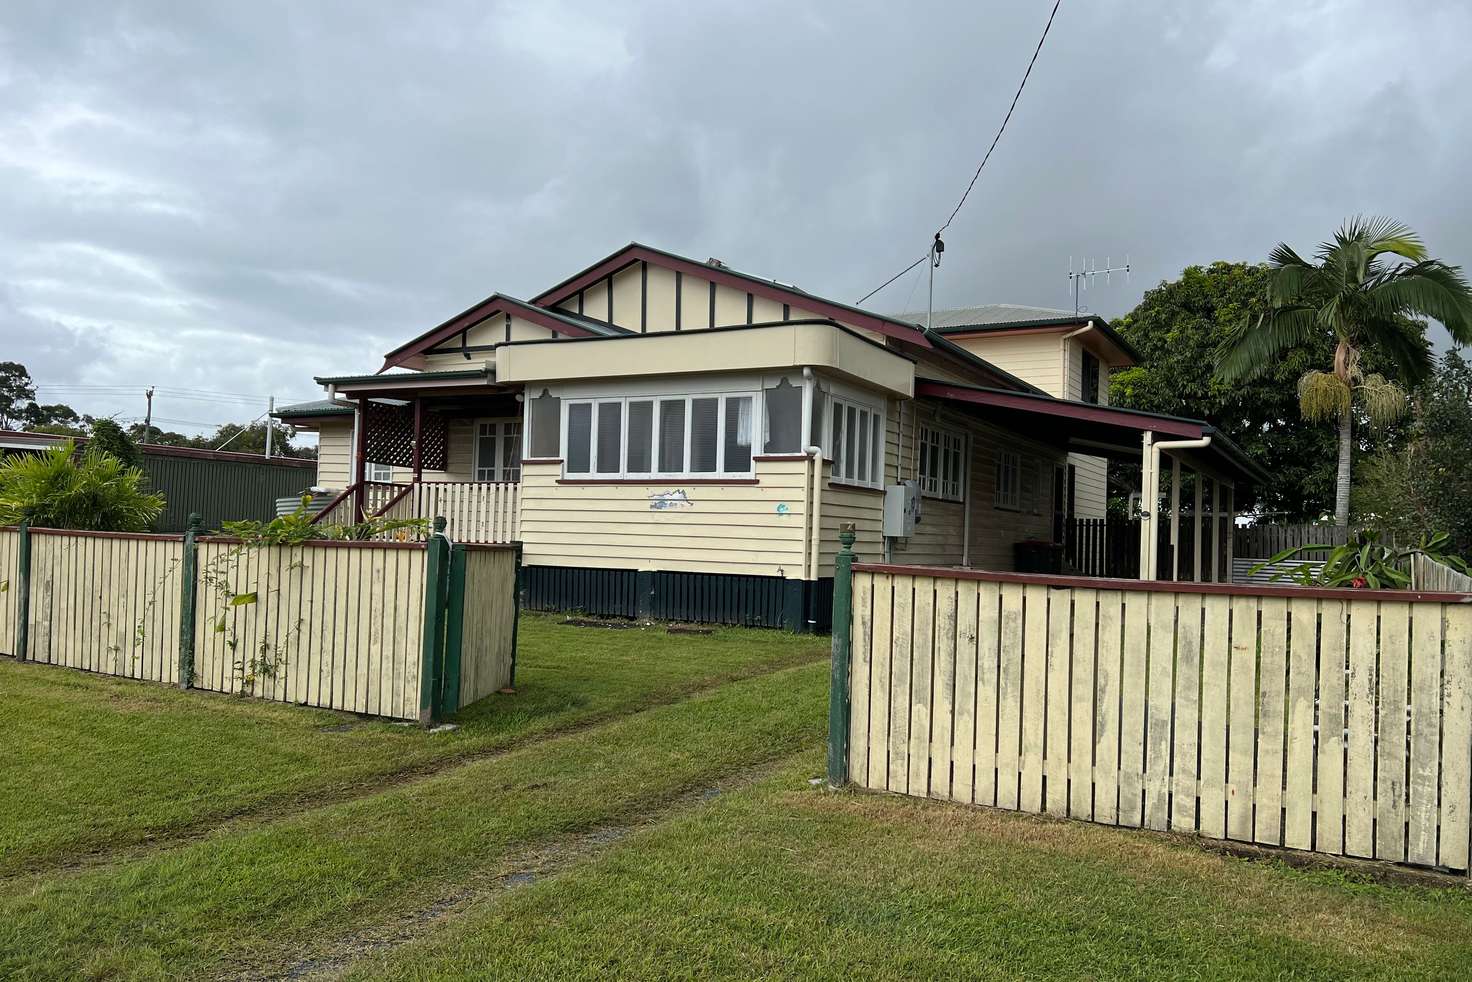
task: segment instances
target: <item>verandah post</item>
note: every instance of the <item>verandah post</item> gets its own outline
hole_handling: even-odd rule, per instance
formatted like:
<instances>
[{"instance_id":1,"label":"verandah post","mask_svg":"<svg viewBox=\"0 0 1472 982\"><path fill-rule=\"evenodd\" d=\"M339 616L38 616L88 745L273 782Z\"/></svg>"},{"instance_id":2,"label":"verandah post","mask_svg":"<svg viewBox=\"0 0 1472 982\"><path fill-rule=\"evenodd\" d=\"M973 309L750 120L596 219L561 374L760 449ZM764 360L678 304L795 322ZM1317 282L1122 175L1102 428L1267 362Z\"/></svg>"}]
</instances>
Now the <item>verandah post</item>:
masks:
<instances>
[{"instance_id":1,"label":"verandah post","mask_svg":"<svg viewBox=\"0 0 1472 982\"><path fill-rule=\"evenodd\" d=\"M853 545L856 539L854 523L844 523L839 534L841 547L835 559L832 635L827 773L829 786L840 787L846 784L850 710L849 682L851 643Z\"/></svg>"},{"instance_id":2,"label":"verandah post","mask_svg":"<svg viewBox=\"0 0 1472 982\"><path fill-rule=\"evenodd\" d=\"M19 523L18 530L19 535L18 550L16 625L16 647L15 656L18 661L28 660L30 592L31 552L30 519L26 518Z\"/></svg>"},{"instance_id":3,"label":"verandah post","mask_svg":"<svg viewBox=\"0 0 1472 982\"><path fill-rule=\"evenodd\" d=\"M422 725L430 725L435 721L445 636L446 596L448 577L449 542L445 534L446 522L445 517L435 517L433 524L433 533L425 544L425 591L418 722Z\"/></svg>"},{"instance_id":4,"label":"verandah post","mask_svg":"<svg viewBox=\"0 0 1472 982\"><path fill-rule=\"evenodd\" d=\"M182 538L180 628L179 642L178 685L181 689L191 689L195 665L195 640L196 634L198 565L197 558L197 536L201 530L202 518L198 512L189 514L187 529Z\"/></svg>"}]
</instances>

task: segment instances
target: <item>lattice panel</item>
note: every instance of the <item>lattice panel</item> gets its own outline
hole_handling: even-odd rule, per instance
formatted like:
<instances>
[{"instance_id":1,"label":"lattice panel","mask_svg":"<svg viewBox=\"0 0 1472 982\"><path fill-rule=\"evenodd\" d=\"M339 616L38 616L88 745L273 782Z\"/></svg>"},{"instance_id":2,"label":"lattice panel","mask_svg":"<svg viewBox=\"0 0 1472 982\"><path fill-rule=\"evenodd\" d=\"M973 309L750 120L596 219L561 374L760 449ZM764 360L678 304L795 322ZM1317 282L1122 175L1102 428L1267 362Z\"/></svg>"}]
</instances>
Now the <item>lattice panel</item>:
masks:
<instances>
[{"instance_id":1,"label":"lattice panel","mask_svg":"<svg viewBox=\"0 0 1472 982\"><path fill-rule=\"evenodd\" d=\"M369 401L366 414L366 459L375 463L407 468L413 466L414 413L412 405L397 406ZM448 428L446 417L431 411L424 411L423 416L421 467L426 470L445 470L447 462Z\"/></svg>"}]
</instances>

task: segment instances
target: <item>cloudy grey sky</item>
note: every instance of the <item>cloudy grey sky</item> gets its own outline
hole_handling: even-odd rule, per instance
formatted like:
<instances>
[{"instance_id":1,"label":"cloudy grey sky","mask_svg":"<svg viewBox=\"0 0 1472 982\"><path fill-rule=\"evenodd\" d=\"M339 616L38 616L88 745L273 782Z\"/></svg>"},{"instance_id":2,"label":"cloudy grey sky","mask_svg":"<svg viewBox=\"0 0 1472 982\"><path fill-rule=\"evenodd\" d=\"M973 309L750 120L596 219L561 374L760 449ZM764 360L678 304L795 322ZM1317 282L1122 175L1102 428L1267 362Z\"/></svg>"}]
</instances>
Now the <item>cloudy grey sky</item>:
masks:
<instances>
[{"instance_id":1,"label":"cloudy grey sky","mask_svg":"<svg viewBox=\"0 0 1472 982\"><path fill-rule=\"evenodd\" d=\"M497 290L526 297L633 239L703 259L708 256L851 302L921 253L959 195L1003 115L1052 3L652 2L54 3L9 1L0 14L0 360L21 360L47 388L40 395L94 413L141 414L143 386L162 386L156 416L211 424L257 413L246 401L188 401L178 389L314 398L312 375L376 369L383 351ZM1310 249L1350 213L1388 213L1413 225L1443 259L1472 264L1469 174L1472 9L1460 3L1065 1L1015 118L948 238L937 304L1004 302L1065 306L1068 256L1131 257L1137 274L1087 296L1092 309L1114 316L1188 263L1260 258L1280 239ZM911 308L925 296L919 268L870 302L879 310Z\"/></svg>"}]
</instances>

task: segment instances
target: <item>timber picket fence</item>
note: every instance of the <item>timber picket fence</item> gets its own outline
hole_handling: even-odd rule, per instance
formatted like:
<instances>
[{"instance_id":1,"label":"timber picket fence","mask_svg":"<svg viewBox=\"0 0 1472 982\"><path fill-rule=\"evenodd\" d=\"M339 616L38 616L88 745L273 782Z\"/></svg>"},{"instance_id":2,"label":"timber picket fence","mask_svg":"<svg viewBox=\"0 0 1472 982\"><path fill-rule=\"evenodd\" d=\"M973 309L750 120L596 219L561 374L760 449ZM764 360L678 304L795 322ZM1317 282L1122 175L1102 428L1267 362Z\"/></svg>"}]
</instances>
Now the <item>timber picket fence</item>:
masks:
<instances>
[{"instance_id":1,"label":"timber picket fence","mask_svg":"<svg viewBox=\"0 0 1472 982\"><path fill-rule=\"evenodd\" d=\"M375 716L434 722L514 682L521 567L519 546L453 544L437 534L426 543L311 541L295 545L249 547L229 537L64 531L0 527L0 651L24 660L118 676Z\"/></svg>"},{"instance_id":2,"label":"timber picket fence","mask_svg":"<svg viewBox=\"0 0 1472 982\"><path fill-rule=\"evenodd\" d=\"M1462 594L1352 591L1048 577L858 564L850 587L835 583L836 599L852 591L851 611L835 610L835 690L848 700L831 708L830 779L897 793L1339 855L1466 872L1472 832L1472 597Z\"/></svg>"}]
</instances>

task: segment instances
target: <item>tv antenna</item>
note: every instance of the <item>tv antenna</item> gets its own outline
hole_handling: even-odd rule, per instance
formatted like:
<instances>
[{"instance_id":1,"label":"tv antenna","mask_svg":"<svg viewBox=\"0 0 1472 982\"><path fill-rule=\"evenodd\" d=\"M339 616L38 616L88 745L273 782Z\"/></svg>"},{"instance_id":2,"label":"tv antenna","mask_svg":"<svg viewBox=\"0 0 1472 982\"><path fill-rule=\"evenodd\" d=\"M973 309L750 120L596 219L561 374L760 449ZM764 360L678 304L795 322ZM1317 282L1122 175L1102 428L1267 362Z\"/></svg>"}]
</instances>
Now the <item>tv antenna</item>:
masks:
<instances>
[{"instance_id":1,"label":"tv antenna","mask_svg":"<svg viewBox=\"0 0 1472 982\"><path fill-rule=\"evenodd\" d=\"M1081 312L1080 299L1080 290L1087 290L1091 282L1099 276L1104 276L1107 284L1112 283L1112 274L1116 272L1123 273L1128 283L1132 267L1127 254L1125 264L1115 268L1107 256L1105 268L1098 268L1097 263L1086 258L1081 260L1081 268L1076 272L1073 267L1073 257L1070 255L1068 278L1073 295L1075 315Z\"/></svg>"}]
</instances>

